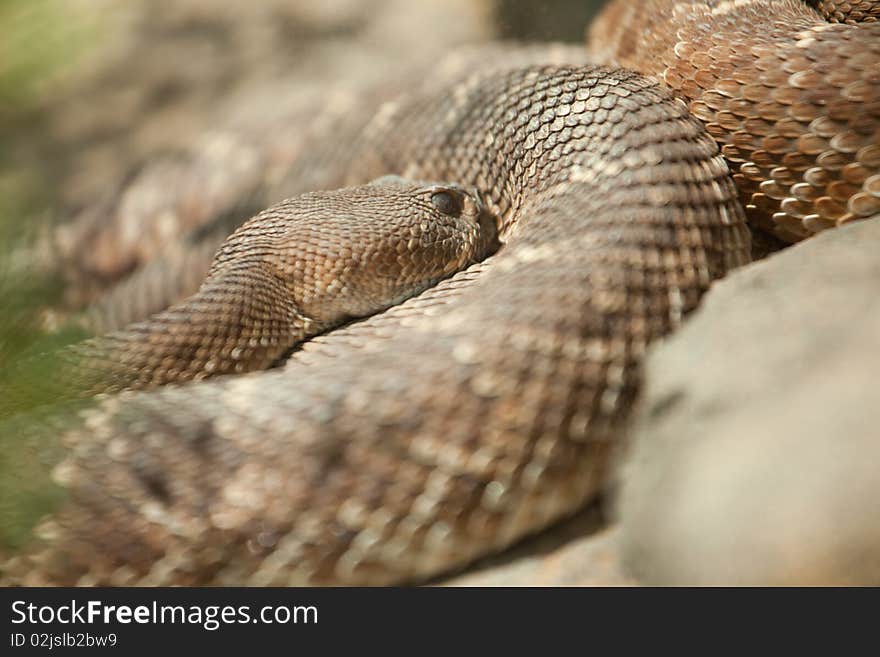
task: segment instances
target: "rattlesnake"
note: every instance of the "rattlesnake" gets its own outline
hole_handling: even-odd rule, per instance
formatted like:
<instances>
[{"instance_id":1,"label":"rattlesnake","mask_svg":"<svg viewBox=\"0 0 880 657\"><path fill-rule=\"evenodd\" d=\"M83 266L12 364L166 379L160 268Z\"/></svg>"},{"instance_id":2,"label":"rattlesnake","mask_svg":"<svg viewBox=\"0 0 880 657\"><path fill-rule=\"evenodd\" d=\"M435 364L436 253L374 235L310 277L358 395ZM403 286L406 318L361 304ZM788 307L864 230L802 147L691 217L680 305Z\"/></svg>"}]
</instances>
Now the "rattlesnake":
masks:
<instances>
[{"instance_id":1,"label":"rattlesnake","mask_svg":"<svg viewBox=\"0 0 880 657\"><path fill-rule=\"evenodd\" d=\"M66 455L53 473L68 495L23 553L7 560L4 577L12 582L198 584L379 584L418 581L494 552L576 510L602 487L612 450L638 390L638 363L650 342L674 329L715 279L749 260L751 241L745 218L789 241L877 211L879 202L880 23L828 24L815 9L795 0L654 2L614 2L592 29L593 58L651 75L588 63L577 49L556 49L551 65L540 48L498 47L475 68L452 58L409 93L382 106L339 162L338 184L355 185L391 173L412 181L435 181L475 188L499 227L500 251L386 312L309 341L273 370L101 398L79 421L62 426ZM878 3L818 3L831 18L876 19ZM221 341L195 345L205 364L229 346ZM185 336L193 323L184 313L174 330ZM284 295L263 295L279 310Z\"/></svg>"}]
</instances>

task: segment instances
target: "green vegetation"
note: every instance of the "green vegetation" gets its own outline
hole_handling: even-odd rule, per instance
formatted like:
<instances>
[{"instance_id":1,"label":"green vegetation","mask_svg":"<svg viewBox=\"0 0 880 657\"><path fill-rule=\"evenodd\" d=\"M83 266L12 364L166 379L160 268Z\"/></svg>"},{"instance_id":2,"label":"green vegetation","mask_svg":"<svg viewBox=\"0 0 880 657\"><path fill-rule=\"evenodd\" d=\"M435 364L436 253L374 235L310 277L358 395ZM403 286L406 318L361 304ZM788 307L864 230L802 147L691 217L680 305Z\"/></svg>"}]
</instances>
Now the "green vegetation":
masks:
<instances>
[{"instance_id":1,"label":"green vegetation","mask_svg":"<svg viewBox=\"0 0 880 657\"><path fill-rule=\"evenodd\" d=\"M52 192L56 186L49 173L50 165L44 154L49 149L36 147L35 141L46 139L41 129L49 88L85 49L89 35L94 36L94 23L90 28L86 18L75 14L63 0L0 0L0 21L3 37L0 41L0 366L3 370L18 357L32 350L43 350L72 339L71 334L46 335L41 329L40 313L57 299L61 287L44 268L32 266L32 250L39 236L45 232L56 202Z\"/></svg>"},{"instance_id":2,"label":"green vegetation","mask_svg":"<svg viewBox=\"0 0 880 657\"><path fill-rule=\"evenodd\" d=\"M50 376L45 360L29 360L30 354L47 351L75 338L73 332L49 333L43 331L42 313L57 300L61 285L42 267L33 267L33 248L52 217L56 201L53 195L54 185L44 153L51 149L35 147L47 139L41 129L51 86L85 48L90 32L82 16L73 17L65 0L0 0L0 224L0 555L25 543L34 524L57 504L64 493L49 480L49 472L59 457L60 447L45 415L40 422L30 411L47 400L21 392L20 375L31 381ZM16 417L2 417L4 409L16 408ZM40 365L22 369L23 359ZM19 394L29 402L17 405Z\"/></svg>"}]
</instances>

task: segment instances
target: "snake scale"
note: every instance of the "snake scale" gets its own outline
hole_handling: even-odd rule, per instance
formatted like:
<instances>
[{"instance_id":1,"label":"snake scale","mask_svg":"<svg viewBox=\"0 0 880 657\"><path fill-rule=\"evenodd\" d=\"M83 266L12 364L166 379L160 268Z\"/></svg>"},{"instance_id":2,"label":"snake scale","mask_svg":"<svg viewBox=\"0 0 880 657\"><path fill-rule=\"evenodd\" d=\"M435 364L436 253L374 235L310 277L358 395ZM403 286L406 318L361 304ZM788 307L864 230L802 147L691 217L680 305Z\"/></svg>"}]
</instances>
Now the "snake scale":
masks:
<instances>
[{"instance_id":1,"label":"snake scale","mask_svg":"<svg viewBox=\"0 0 880 657\"><path fill-rule=\"evenodd\" d=\"M599 491L638 388L640 359L650 342L676 328L714 281L750 259L750 226L789 241L878 212L880 200L880 3L777 0L612 2L591 28L589 57L578 49L499 46L476 65L452 58L400 97L384 104L345 151L333 186L350 186L325 197L328 218L345 205L353 187L392 173L410 197L371 195L373 216L393 216L427 189L454 189L494 218L501 248L449 255L462 271L388 310L253 362L252 355L271 343L280 318L302 314L276 275L265 277L252 267L237 268L244 291L235 291L231 277L208 278L193 307L163 319L178 348L144 361L124 348L112 359L127 378L117 387L145 387L99 398L80 422L63 428L66 454L53 473L67 494L62 505L38 527L27 549L6 559L3 581L30 584L385 584L421 581L503 548L579 509ZM234 245L259 244L274 229L259 216L240 229L215 260L214 269L237 264ZM233 296L264 305L245 335L220 325L241 313L225 310ZM259 372L156 388L152 385L214 375L216 363L231 359ZM207 287L215 332L198 333ZM297 199L260 216L296 216ZM445 197L428 212L447 214L451 200ZM480 240L489 241L493 222L480 222ZM411 291L440 278L435 271Z\"/></svg>"}]
</instances>

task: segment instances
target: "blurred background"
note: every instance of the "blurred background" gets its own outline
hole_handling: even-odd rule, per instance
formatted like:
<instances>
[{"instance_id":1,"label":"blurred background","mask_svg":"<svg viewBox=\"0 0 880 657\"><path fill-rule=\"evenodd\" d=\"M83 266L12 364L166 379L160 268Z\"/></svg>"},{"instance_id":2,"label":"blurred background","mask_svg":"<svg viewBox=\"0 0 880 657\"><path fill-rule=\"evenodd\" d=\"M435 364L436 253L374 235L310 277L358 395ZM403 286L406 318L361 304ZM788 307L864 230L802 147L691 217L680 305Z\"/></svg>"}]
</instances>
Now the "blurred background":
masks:
<instances>
[{"instance_id":1,"label":"blurred background","mask_svg":"<svg viewBox=\"0 0 880 657\"><path fill-rule=\"evenodd\" d=\"M221 214L260 177L285 166L309 125L327 104L327 87L356 92L436 60L455 46L497 39L582 41L585 27L602 0L420 0L260 0L244 3L234 0L0 0L0 273L0 366L18 355L81 337L63 318L89 304L161 250L153 242L177 240L190 219Z\"/></svg>"}]
</instances>

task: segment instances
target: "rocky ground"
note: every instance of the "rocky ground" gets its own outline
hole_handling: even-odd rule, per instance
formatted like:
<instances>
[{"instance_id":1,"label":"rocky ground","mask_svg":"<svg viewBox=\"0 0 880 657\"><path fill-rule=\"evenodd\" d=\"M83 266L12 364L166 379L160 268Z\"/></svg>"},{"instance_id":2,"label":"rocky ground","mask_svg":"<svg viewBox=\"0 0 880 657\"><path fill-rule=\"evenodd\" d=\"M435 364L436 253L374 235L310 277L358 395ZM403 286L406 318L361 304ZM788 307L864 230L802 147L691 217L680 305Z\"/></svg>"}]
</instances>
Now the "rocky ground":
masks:
<instances>
[{"instance_id":1,"label":"rocky ground","mask_svg":"<svg viewBox=\"0 0 880 657\"><path fill-rule=\"evenodd\" d=\"M623 482L619 513L623 521L622 546L627 564L646 581L660 583L807 584L879 584L880 578L880 395L875 379L880 368L880 250L880 221L875 218L823 234L737 272L715 286L683 330L656 347L647 362L644 394L631 437L632 447Z\"/></svg>"}]
</instances>

